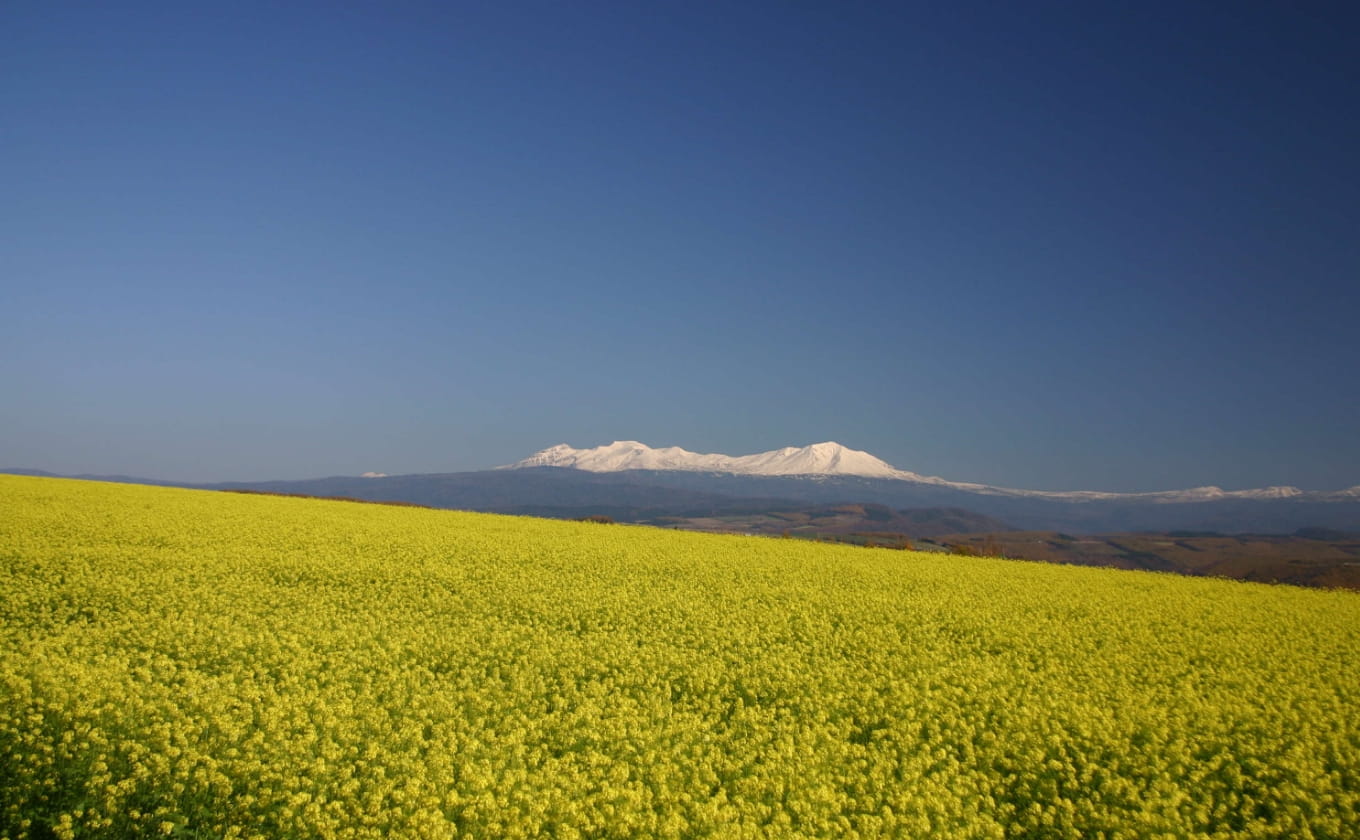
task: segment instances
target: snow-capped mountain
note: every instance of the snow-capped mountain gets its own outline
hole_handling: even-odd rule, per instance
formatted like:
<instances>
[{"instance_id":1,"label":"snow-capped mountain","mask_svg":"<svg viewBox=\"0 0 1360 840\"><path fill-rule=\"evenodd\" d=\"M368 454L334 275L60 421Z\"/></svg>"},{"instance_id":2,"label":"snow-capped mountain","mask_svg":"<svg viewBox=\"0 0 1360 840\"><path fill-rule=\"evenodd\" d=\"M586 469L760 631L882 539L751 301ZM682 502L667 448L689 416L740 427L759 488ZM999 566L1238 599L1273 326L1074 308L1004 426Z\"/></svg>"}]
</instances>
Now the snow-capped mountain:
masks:
<instances>
[{"instance_id":1,"label":"snow-capped mountain","mask_svg":"<svg viewBox=\"0 0 1360 840\"><path fill-rule=\"evenodd\" d=\"M867 452L852 449L831 441L800 447L789 447L746 456L694 453L679 447L653 448L637 441L616 441L610 444L582 450L563 444L550 447L500 469L556 467L603 473L639 470L723 473L749 476L850 477L896 480L984 495L1042 499L1073 502L1114 501L1135 501L1161 504L1240 499L1289 499L1310 495L1296 487L1282 486L1232 491L1213 486L1155 492L1123 493L1096 491L1044 491L1007 488L950 480L901 470ZM1352 488L1331 496L1348 497L1360 488Z\"/></svg>"},{"instance_id":2,"label":"snow-capped mountain","mask_svg":"<svg viewBox=\"0 0 1360 840\"><path fill-rule=\"evenodd\" d=\"M617 441L610 444L589 449L575 449L566 444L550 447L504 468L518 468L544 466L572 468L595 472L613 472L627 470L669 470L779 476L802 475L850 475L881 478L921 479L914 474L898 470L867 452L851 449L834 442L825 442L802 447L791 447L745 456L694 453L678 447L654 448L635 441Z\"/></svg>"}]
</instances>

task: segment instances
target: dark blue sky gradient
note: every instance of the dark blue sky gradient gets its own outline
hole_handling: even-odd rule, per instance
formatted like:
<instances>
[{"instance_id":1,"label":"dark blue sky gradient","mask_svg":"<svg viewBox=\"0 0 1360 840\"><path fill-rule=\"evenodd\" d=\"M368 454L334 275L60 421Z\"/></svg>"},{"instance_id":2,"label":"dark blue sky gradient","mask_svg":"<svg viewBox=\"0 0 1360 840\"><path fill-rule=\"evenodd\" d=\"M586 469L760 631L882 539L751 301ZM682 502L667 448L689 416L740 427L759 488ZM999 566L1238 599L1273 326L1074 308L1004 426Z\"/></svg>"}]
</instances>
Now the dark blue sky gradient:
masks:
<instances>
[{"instance_id":1,"label":"dark blue sky gradient","mask_svg":"<svg viewBox=\"0 0 1360 840\"><path fill-rule=\"evenodd\" d=\"M1224 3L736 4L236 4L13 2L0 16L0 465L204 480L489 468L558 442L587 447L625 438L733 455L833 439L921 473L1034 489L1149 490L1206 484L1334 489L1360 483L1360 23L1349 5Z\"/></svg>"}]
</instances>

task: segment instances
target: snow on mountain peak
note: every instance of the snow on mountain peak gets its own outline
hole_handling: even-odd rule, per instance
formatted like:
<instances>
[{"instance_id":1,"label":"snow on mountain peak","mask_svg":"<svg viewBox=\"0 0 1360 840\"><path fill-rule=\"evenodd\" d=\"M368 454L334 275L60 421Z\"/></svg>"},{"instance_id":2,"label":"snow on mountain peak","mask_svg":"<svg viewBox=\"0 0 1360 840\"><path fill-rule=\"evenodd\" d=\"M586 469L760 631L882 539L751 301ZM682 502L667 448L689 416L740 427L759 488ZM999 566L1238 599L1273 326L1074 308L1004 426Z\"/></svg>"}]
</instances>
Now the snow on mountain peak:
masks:
<instances>
[{"instance_id":1,"label":"snow on mountain peak","mask_svg":"<svg viewBox=\"0 0 1360 840\"><path fill-rule=\"evenodd\" d=\"M798 447L788 447L746 456L694 453L678 447L653 448L631 439L589 449L577 449L565 444L555 445L501 469L536 467L563 467L595 472L634 470L687 471L772 476L848 476L901 480L971 493L1071 502L1089 502L1123 500L1164 504L1171 503L1210 502L1239 499L1278 500L1312 496L1293 486L1277 486L1255 489L1228 491L1214 485L1179 490L1131 493L1092 491L1045 491L1016 489L964 482L956 482L897 469L873 455L829 441ZM1330 500L1360 499L1360 485L1325 495Z\"/></svg>"},{"instance_id":2,"label":"snow on mountain peak","mask_svg":"<svg viewBox=\"0 0 1360 840\"><path fill-rule=\"evenodd\" d=\"M607 445L588 449L575 449L563 443L546 449L507 467L512 468L548 466L572 468L595 472L611 472L631 469L718 472L755 475L851 475L888 478L914 477L867 453L829 441L802 447L791 447L745 456L694 453L678 447L653 448L636 441L616 441Z\"/></svg>"},{"instance_id":3,"label":"snow on mountain peak","mask_svg":"<svg viewBox=\"0 0 1360 840\"><path fill-rule=\"evenodd\" d=\"M1238 491L1238 494L1249 498L1268 499L1294 498L1305 494L1300 488L1292 486L1271 486L1253 490Z\"/></svg>"}]
</instances>

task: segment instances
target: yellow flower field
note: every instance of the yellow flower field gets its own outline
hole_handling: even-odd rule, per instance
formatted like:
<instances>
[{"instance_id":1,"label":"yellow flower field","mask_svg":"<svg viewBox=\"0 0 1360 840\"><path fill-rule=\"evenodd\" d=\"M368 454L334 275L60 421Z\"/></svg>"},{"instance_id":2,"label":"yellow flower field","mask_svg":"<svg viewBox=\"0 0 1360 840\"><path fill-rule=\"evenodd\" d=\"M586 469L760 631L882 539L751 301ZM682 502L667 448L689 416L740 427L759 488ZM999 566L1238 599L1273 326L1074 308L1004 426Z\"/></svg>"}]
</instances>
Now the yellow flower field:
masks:
<instances>
[{"instance_id":1,"label":"yellow flower field","mask_svg":"<svg viewBox=\"0 0 1360 840\"><path fill-rule=\"evenodd\" d=\"M324 838L1213 837L1360 837L1360 595L1148 574L405 508L0 475L0 837Z\"/></svg>"}]
</instances>

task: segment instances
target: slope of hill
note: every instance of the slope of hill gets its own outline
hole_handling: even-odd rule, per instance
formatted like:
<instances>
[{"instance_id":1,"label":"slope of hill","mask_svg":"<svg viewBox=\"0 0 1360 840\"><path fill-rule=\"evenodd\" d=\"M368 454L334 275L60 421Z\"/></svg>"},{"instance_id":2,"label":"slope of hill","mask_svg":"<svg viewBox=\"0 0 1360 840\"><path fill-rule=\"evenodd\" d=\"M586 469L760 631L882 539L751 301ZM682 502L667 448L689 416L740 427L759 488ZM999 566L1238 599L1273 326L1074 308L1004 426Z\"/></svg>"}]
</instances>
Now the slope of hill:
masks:
<instances>
[{"instance_id":1,"label":"slope of hill","mask_svg":"<svg viewBox=\"0 0 1360 840\"><path fill-rule=\"evenodd\" d=\"M1360 590L1360 536L1335 532L1305 531L1292 535L1225 535L1200 532L1138 533L1075 536L1056 532L981 532L973 528L969 532L935 536L937 543L954 549L1010 558L1113 568L1171 572L1187 575L1213 576L1252 581Z\"/></svg>"},{"instance_id":2,"label":"slope of hill","mask_svg":"<svg viewBox=\"0 0 1360 840\"><path fill-rule=\"evenodd\" d=\"M1360 676L1348 665L1360 642L1360 596L1139 573L440 511L0 475L0 834L17 839L59 836L711 836L1155 836L1352 836L1360 797Z\"/></svg>"},{"instance_id":3,"label":"slope of hill","mask_svg":"<svg viewBox=\"0 0 1360 840\"><path fill-rule=\"evenodd\" d=\"M718 514L704 517L688 517L665 516L643 521L648 524L711 532L790 536L817 539L863 537L857 543L874 542L881 545L905 545L909 540L954 534L1010 530L1006 523L957 508L892 509L885 505L857 504L782 506L775 504L755 511Z\"/></svg>"}]
</instances>

